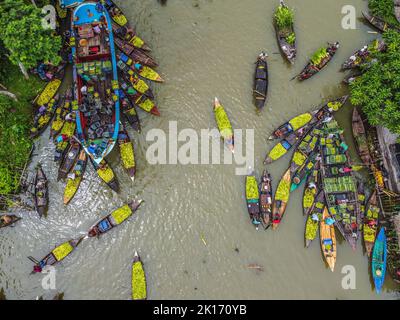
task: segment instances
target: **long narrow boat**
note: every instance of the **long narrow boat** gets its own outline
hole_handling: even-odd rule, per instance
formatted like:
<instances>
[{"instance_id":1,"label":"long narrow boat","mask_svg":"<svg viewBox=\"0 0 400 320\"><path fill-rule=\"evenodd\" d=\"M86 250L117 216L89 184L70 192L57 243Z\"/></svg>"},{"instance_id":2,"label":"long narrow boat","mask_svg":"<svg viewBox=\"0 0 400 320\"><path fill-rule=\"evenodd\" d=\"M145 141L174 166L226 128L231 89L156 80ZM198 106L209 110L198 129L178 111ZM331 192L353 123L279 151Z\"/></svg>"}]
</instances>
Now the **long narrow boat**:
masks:
<instances>
[{"instance_id":1,"label":"long narrow boat","mask_svg":"<svg viewBox=\"0 0 400 320\"><path fill-rule=\"evenodd\" d=\"M303 207L303 215L308 215L309 212L313 206L315 200L317 196L321 189L320 182L320 161L317 161L314 167L313 173L309 175L306 181L306 183L303 194L303 199L302 203Z\"/></svg>"},{"instance_id":2,"label":"long narrow boat","mask_svg":"<svg viewBox=\"0 0 400 320\"><path fill-rule=\"evenodd\" d=\"M81 150L78 158L76 162L72 171L71 175L68 176L67 182L65 187L63 201L66 206L73 198L78 190L83 178L83 176L85 172L87 164L87 156L85 151Z\"/></svg>"},{"instance_id":3,"label":"long narrow boat","mask_svg":"<svg viewBox=\"0 0 400 320\"><path fill-rule=\"evenodd\" d=\"M141 77L155 82L164 82L164 81L158 73L150 67L139 63L134 61L130 57L123 53L118 53L120 54L117 54L118 59L125 63L131 70L132 71L137 74Z\"/></svg>"},{"instance_id":4,"label":"long narrow boat","mask_svg":"<svg viewBox=\"0 0 400 320\"><path fill-rule=\"evenodd\" d=\"M75 133L76 127L75 117L75 113L72 113L73 117L72 116L72 120L66 120L62 128L60 133L60 137L65 137L65 140L63 139L59 142L56 141L56 148L55 152L54 159L55 162L59 162L64 156L67 149L69 145L69 141L71 140Z\"/></svg>"},{"instance_id":5,"label":"long narrow boat","mask_svg":"<svg viewBox=\"0 0 400 320\"><path fill-rule=\"evenodd\" d=\"M258 57L256 64L256 68L254 78L253 91L253 95L254 101L256 108L260 110L264 107L267 98L268 86L268 79L269 77L268 72L268 68L267 59L268 55L266 53L262 52Z\"/></svg>"},{"instance_id":6,"label":"long narrow boat","mask_svg":"<svg viewBox=\"0 0 400 320\"><path fill-rule=\"evenodd\" d=\"M353 53L342 65L342 70L347 70L356 68L367 63L371 61L372 59L371 55L375 52L380 52L385 50L386 48L384 41L377 39L373 41L372 42L372 43L367 46L367 45Z\"/></svg>"},{"instance_id":7,"label":"long narrow boat","mask_svg":"<svg viewBox=\"0 0 400 320\"><path fill-rule=\"evenodd\" d=\"M47 178L40 164L38 164L36 170L36 174L34 182L34 204L36 212L38 213L41 218L44 214L46 216L48 208L48 183Z\"/></svg>"},{"instance_id":8,"label":"long narrow boat","mask_svg":"<svg viewBox=\"0 0 400 320\"><path fill-rule=\"evenodd\" d=\"M371 254L376 238L379 220L379 216L381 211L378 205L377 195L377 191L375 189L368 201L367 208L364 218L363 229L364 244L368 257Z\"/></svg>"},{"instance_id":9,"label":"long narrow boat","mask_svg":"<svg viewBox=\"0 0 400 320\"><path fill-rule=\"evenodd\" d=\"M253 171L250 175L246 176L245 185L245 190L247 209L252 223L256 228L257 231L260 224L261 224L259 192L256 178Z\"/></svg>"},{"instance_id":10,"label":"long narrow boat","mask_svg":"<svg viewBox=\"0 0 400 320\"><path fill-rule=\"evenodd\" d=\"M371 268L375 286L375 290L379 295L381 291L385 280L386 271L387 255L387 241L385 233L385 229L382 227L380 230L378 235L376 239L372 254Z\"/></svg>"},{"instance_id":11,"label":"long narrow boat","mask_svg":"<svg viewBox=\"0 0 400 320\"><path fill-rule=\"evenodd\" d=\"M10 215L4 214L6 215L0 215L0 228L2 228L7 227L12 225L18 221L22 219L23 218L14 215Z\"/></svg>"},{"instance_id":12,"label":"long narrow boat","mask_svg":"<svg viewBox=\"0 0 400 320\"><path fill-rule=\"evenodd\" d=\"M55 110L56 110L58 103L58 97L56 96L55 98L50 100L47 104L40 106L37 110L34 119L34 124L30 131L30 137L32 138L36 138L44 132L50 123L53 118Z\"/></svg>"},{"instance_id":13,"label":"long narrow boat","mask_svg":"<svg viewBox=\"0 0 400 320\"><path fill-rule=\"evenodd\" d=\"M324 49L323 56L319 55L314 58L313 57L310 61L301 72L301 73L294 77L301 81L311 78L312 76L316 74L324 68L329 62L332 59L336 52L339 47L339 42L334 42L336 43L328 43L328 47L326 48L322 48ZM316 52L317 55L320 52Z\"/></svg>"},{"instance_id":14,"label":"long narrow boat","mask_svg":"<svg viewBox=\"0 0 400 320\"><path fill-rule=\"evenodd\" d=\"M139 50L133 46L121 39L117 37L114 40L116 46L120 52L128 56L134 63L138 63L149 67L154 68L158 66L157 62L149 55L143 51Z\"/></svg>"},{"instance_id":15,"label":"long narrow boat","mask_svg":"<svg viewBox=\"0 0 400 320\"><path fill-rule=\"evenodd\" d=\"M290 194L291 177L290 168L288 168L281 179L276 190L274 199L273 203L272 216L272 227L274 231L280 224L284 214L286 210L287 204L289 200Z\"/></svg>"},{"instance_id":16,"label":"long narrow boat","mask_svg":"<svg viewBox=\"0 0 400 320\"><path fill-rule=\"evenodd\" d=\"M61 131L63 126L64 126L66 120L65 119L67 115L71 112L71 102L72 92L68 89L61 102L58 106L55 112L55 116L52 122L51 128L50 131L50 138L54 139Z\"/></svg>"},{"instance_id":17,"label":"long narrow boat","mask_svg":"<svg viewBox=\"0 0 400 320\"><path fill-rule=\"evenodd\" d=\"M109 231L115 227L121 224L125 221L138 209L142 202L142 200L136 200L131 202L115 210L110 214L109 214L96 223L94 226L92 226L88 232L88 237L93 237L97 236L98 237L103 234Z\"/></svg>"},{"instance_id":18,"label":"long narrow boat","mask_svg":"<svg viewBox=\"0 0 400 320\"><path fill-rule=\"evenodd\" d=\"M120 132L118 138L118 143L120 151L121 158L123 166L132 180L133 182L135 178L136 169L136 166L134 154L134 147L133 143L130 138L128 133L122 124L120 124Z\"/></svg>"},{"instance_id":19,"label":"long narrow boat","mask_svg":"<svg viewBox=\"0 0 400 320\"><path fill-rule=\"evenodd\" d=\"M280 0L280 4L275 13L274 21L274 25L279 46L281 51L290 63L294 64L297 52L296 45L296 38L294 30L293 21L288 25L283 25L279 26L276 16L280 10L284 10L287 16L287 12L292 10L285 5L284 1Z\"/></svg>"},{"instance_id":20,"label":"long narrow boat","mask_svg":"<svg viewBox=\"0 0 400 320\"><path fill-rule=\"evenodd\" d=\"M154 99L154 95L148 84L143 80L138 77L136 73L132 71L132 69L121 60L118 60L117 65L119 69L123 79L128 82L129 81L134 89L140 93L145 95L152 99Z\"/></svg>"},{"instance_id":21,"label":"long narrow boat","mask_svg":"<svg viewBox=\"0 0 400 320\"><path fill-rule=\"evenodd\" d=\"M98 164L91 159L93 158L89 158L92 164L98 175L113 191L118 192L119 190L119 184L117 179L113 170L104 158L99 164Z\"/></svg>"},{"instance_id":22,"label":"long narrow boat","mask_svg":"<svg viewBox=\"0 0 400 320\"><path fill-rule=\"evenodd\" d=\"M135 300L146 300L147 298L147 291L146 278L144 269L143 264L137 252L135 250L135 252L132 265L132 299Z\"/></svg>"},{"instance_id":23,"label":"long narrow boat","mask_svg":"<svg viewBox=\"0 0 400 320\"><path fill-rule=\"evenodd\" d=\"M290 190L291 192L297 189L302 183L306 181L307 177L312 173L316 163L320 161L320 156L318 152L312 152L314 153L310 154L304 164L297 169L296 172L292 173L292 182Z\"/></svg>"},{"instance_id":24,"label":"long narrow boat","mask_svg":"<svg viewBox=\"0 0 400 320\"><path fill-rule=\"evenodd\" d=\"M71 139L69 146L63 159L58 170L58 174L57 181L62 180L60 179L65 179L74 166L80 153L80 148L81 148L79 143L73 139Z\"/></svg>"},{"instance_id":25,"label":"long narrow boat","mask_svg":"<svg viewBox=\"0 0 400 320\"><path fill-rule=\"evenodd\" d=\"M357 190L358 199L359 207L359 213L360 211L359 218L359 232L362 232L363 230L363 224L365 216L366 210L366 202L367 204L365 191L364 184L360 181L358 181Z\"/></svg>"},{"instance_id":26,"label":"long narrow boat","mask_svg":"<svg viewBox=\"0 0 400 320\"><path fill-rule=\"evenodd\" d=\"M228 148L233 152L234 152L234 135L232 127L226 112L224 109L224 107L220 104L219 100L215 97L213 110L214 110L215 117L220 134Z\"/></svg>"},{"instance_id":27,"label":"long narrow boat","mask_svg":"<svg viewBox=\"0 0 400 320\"><path fill-rule=\"evenodd\" d=\"M400 23L400 0L394 0L394 13L396 18L399 23Z\"/></svg>"},{"instance_id":28,"label":"long narrow boat","mask_svg":"<svg viewBox=\"0 0 400 320\"><path fill-rule=\"evenodd\" d=\"M388 23L384 20L376 16L371 15L368 13L363 11L362 13L365 19L373 26L378 30L381 32L384 32L390 29L392 30L399 31L400 31L400 28L395 27Z\"/></svg>"},{"instance_id":29,"label":"long narrow boat","mask_svg":"<svg viewBox=\"0 0 400 320\"><path fill-rule=\"evenodd\" d=\"M352 122L352 129L353 135L358 153L360 157L364 164L368 166L372 164L373 162L369 149L367 139L365 128L363 121L356 107L353 109Z\"/></svg>"},{"instance_id":30,"label":"long narrow boat","mask_svg":"<svg viewBox=\"0 0 400 320\"><path fill-rule=\"evenodd\" d=\"M91 159L98 164L102 161L105 156L110 153L114 146L118 137L120 116L119 86L118 82L116 58L114 44L114 39L112 30L111 19L104 7L92 2L85 2L76 7L72 15L72 24L70 41L74 63L73 68L73 73L75 86L74 97L78 104L73 106L76 112L77 132L78 138Z\"/></svg>"},{"instance_id":31,"label":"long narrow boat","mask_svg":"<svg viewBox=\"0 0 400 320\"><path fill-rule=\"evenodd\" d=\"M265 229L269 228L271 224L272 216L272 201L273 197L272 192L272 180L271 176L266 168L261 177L261 181L259 185L260 203L260 207L261 221Z\"/></svg>"},{"instance_id":32,"label":"long narrow boat","mask_svg":"<svg viewBox=\"0 0 400 320\"><path fill-rule=\"evenodd\" d=\"M328 225L327 220L330 216L327 208L325 206L323 213L322 218L320 222L320 236L321 248L324 258L332 272L334 271L335 263L336 263L337 251L336 238L335 233L335 229L333 224Z\"/></svg>"},{"instance_id":33,"label":"long narrow boat","mask_svg":"<svg viewBox=\"0 0 400 320\"><path fill-rule=\"evenodd\" d=\"M160 113L157 107L152 99L147 96L136 91L131 85L126 82L121 80L120 83L122 90L123 88L124 95L130 100L133 105L137 106L144 111L156 116L160 116Z\"/></svg>"},{"instance_id":34,"label":"long narrow boat","mask_svg":"<svg viewBox=\"0 0 400 320\"><path fill-rule=\"evenodd\" d=\"M266 156L265 161L264 159L264 164L269 164L279 159L288 153L291 148L298 143L299 139L299 135L303 134L300 130L292 133L287 136L287 137L276 144L269 152Z\"/></svg>"},{"instance_id":35,"label":"long narrow boat","mask_svg":"<svg viewBox=\"0 0 400 320\"><path fill-rule=\"evenodd\" d=\"M306 223L305 228L305 244L308 248L312 241L316 239L318 233L318 229L320 221L322 221L323 217L323 212L326 208L324 192L321 190L315 198L315 201L307 215Z\"/></svg>"},{"instance_id":36,"label":"long narrow boat","mask_svg":"<svg viewBox=\"0 0 400 320\"><path fill-rule=\"evenodd\" d=\"M47 255L43 259L39 261L32 257L28 257L31 261L35 263L33 269L33 273L39 273L47 266L51 266L56 264L64 259L75 250L75 249L82 241L85 237L82 237L78 239L73 239L63 243L54 249Z\"/></svg>"},{"instance_id":37,"label":"long narrow boat","mask_svg":"<svg viewBox=\"0 0 400 320\"><path fill-rule=\"evenodd\" d=\"M141 130L140 120L135 108L135 107L126 96L124 92L121 93L121 102L123 117L135 131L140 132Z\"/></svg>"}]
</instances>

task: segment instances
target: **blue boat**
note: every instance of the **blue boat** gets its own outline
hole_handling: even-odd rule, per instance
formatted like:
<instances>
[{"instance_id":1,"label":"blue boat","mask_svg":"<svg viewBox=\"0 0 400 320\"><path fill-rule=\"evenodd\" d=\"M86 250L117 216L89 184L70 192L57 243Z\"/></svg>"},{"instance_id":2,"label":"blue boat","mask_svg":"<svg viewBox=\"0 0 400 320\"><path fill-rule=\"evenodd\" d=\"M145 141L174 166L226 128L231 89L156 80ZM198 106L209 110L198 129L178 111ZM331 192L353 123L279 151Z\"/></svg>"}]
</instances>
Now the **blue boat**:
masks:
<instances>
[{"instance_id":1,"label":"blue boat","mask_svg":"<svg viewBox=\"0 0 400 320\"><path fill-rule=\"evenodd\" d=\"M73 109L76 113L77 132L78 138L84 149L92 160L98 164L109 154L115 145L118 137L120 116L120 95L117 71L117 66L111 20L107 11L101 3L85 2L75 8L72 15L70 44L72 49L73 61L74 96Z\"/></svg>"},{"instance_id":2,"label":"blue boat","mask_svg":"<svg viewBox=\"0 0 400 320\"><path fill-rule=\"evenodd\" d=\"M372 254L372 268L371 266L376 292L379 294L381 291L384 283L386 270L387 250L387 244L385 232L384 228L381 228L379 233L375 241L375 242Z\"/></svg>"}]
</instances>

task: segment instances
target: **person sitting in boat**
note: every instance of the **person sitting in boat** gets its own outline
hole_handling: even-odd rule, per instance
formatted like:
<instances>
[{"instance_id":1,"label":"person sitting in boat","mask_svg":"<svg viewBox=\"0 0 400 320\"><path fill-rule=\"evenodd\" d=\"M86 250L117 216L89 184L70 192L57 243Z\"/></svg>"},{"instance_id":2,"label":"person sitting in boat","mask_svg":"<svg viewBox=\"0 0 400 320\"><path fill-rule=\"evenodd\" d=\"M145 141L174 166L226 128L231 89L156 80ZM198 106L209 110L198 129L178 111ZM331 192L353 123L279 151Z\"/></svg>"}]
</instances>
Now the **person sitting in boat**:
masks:
<instances>
[{"instance_id":1,"label":"person sitting in boat","mask_svg":"<svg viewBox=\"0 0 400 320\"><path fill-rule=\"evenodd\" d=\"M68 113L65 117L65 120L69 122L71 122L75 121L74 117L74 113L72 112Z\"/></svg>"},{"instance_id":2,"label":"person sitting in boat","mask_svg":"<svg viewBox=\"0 0 400 320\"><path fill-rule=\"evenodd\" d=\"M67 135L63 134L61 134L57 136L55 140L56 140L57 143L60 143L68 140L69 139Z\"/></svg>"},{"instance_id":3,"label":"person sitting in boat","mask_svg":"<svg viewBox=\"0 0 400 320\"><path fill-rule=\"evenodd\" d=\"M312 221L315 222L319 222L319 218L317 214L315 213L313 213L311 217Z\"/></svg>"},{"instance_id":4,"label":"person sitting in boat","mask_svg":"<svg viewBox=\"0 0 400 320\"><path fill-rule=\"evenodd\" d=\"M335 219L332 218L332 217L329 217L325 218L325 222L324 220L325 224L327 224L329 226L333 225L335 223Z\"/></svg>"},{"instance_id":5,"label":"person sitting in boat","mask_svg":"<svg viewBox=\"0 0 400 320\"><path fill-rule=\"evenodd\" d=\"M382 275L382 271L380 267L377 267L376 271L375 272L376 276L380 277Z\"/></svg>"},{"instance_id":6,"label":"person sitting in boat","mask_svg":"<svg viewBox=\"0 0 400 320\"><path fill-rule=\"evenodd\" d=\"M341 168L340 167L338 171L341 173L345 174L346 173L351 173L353 169L352 169L351 165L350 167L345 167Z\"/></svg>"},{"instance_id":7,"label":"person sitting in boat","mask_svg":"<svg viewBox=\"0 0 400 320\"><path fill-rule=\"evenodd\" d=\"M95 154L97 148L96 144L92 142L88 148L88 152L92 154Z\"/></svg>"},{"instance_id":8,"label":"person sitting in boat","mask_svg":"<svg viewBox=\"0 0 400 320\"><path fill-rule=\"evenodd\" d=\"M85 85L83 85L80 90L82 94L82 95L86 95L87 93L87 86Z\"/></svg>"}]
</instances>

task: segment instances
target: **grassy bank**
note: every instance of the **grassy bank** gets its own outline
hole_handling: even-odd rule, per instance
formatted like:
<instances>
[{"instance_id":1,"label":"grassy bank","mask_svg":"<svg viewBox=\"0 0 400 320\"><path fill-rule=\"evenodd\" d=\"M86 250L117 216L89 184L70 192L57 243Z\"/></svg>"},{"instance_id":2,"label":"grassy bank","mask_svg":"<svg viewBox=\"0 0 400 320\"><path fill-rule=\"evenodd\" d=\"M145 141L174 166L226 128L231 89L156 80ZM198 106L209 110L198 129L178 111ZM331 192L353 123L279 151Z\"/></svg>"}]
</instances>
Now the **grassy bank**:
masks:
<instances>
[{"instance_id":1,"label":"grassy bank","mask_svg":"<svg viewBox=\"0 0 400 320\"><path fill-rule=\"evenodd\" d=\"M44 84L41 80L32 75L29 80L24 79L18 67L8 64L1 66L3 76L0 82L11 92L17 96L18 101L14 101L6 96L0 95L0 195L4 195L15 194L18 190L20 176L24 165L29 155L33 143L29 137L29 130L32 123L32 108L31 101L40 91Z\"/></svg>"}]
</instances>

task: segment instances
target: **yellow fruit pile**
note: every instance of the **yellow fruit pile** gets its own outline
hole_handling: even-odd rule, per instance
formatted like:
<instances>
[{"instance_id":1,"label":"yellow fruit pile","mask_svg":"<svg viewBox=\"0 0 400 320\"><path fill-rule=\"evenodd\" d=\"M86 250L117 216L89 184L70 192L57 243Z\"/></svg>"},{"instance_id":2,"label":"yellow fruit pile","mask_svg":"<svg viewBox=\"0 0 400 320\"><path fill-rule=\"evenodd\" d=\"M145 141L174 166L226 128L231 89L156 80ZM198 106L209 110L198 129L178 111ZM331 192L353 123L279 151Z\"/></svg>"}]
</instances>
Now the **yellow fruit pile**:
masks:
<instances>
[{"instance_id":1,"label":"yellow fruit pile","mask_svg":"<svg viewBox=\"0 0 400 320\"><path fill-rule=\"evenodd\" d=\"M278 187L277 188L275 196L275 200L280 200L284 202L288 202L289 199L291 182L282 179L279 183Z\"/></svg>"},{"instance_id":2,"label":"yellow fruit pile","mask_svg":"<svg viewBox=\"0 0 400 320\"><path fill-rule=\"evenodd\" d=\"M99 168L97 171L98 174L103 181L107 183L111 182L115 177L114 174L113 170L107 165L107 166L103 168Z\"/></svg>"},{"instance_id":3,"label":"yellow fruit pile","mask_svg":"<svg viewBox=\"0 0 400 320\"><path fill-rule=\"evenodd\" d=\"M133 264L132 269L132 297L135 301L136 300L146 299L147 295L146 288L146 280L144 271L142 263L139 261Z\"/></svg>"},{"instance_id":4,"label":"yellow fruit pile","mask_svg":"<svg viewBox=\"0 0 400 320\"><path fill-rule=\"evenodd\" d=\"M57 92L57 91L61 84L61 80L57 79L55 79L50 82L49 82L41 93L36 101L36 104L40 106L44 105L50 102L50 100L54 97Z\"/></svg>"},{"instance_id":5,"label":"yellow fruit pile","mask_svg":"<svg viewBox=\"0 0 400 320\"><path fill-rule=\"evenodd\" d=\"M299 166L303 165L305 161L308 158L300 151L296 151L293 155L293 160L292 160L295 164Z\"/></svg>"},{"instance_id":6,"label":"yellow fruit pile","mask_svg":"<svg viewBox=\"0 0 400 320\"><path fill-rule=\"evenodd\" d=\"M121 207L112 212L111 216L113 217L117 225L120 224L132 215L132 213L133 213L131 209L128 205L125 205Z\"/></svg>"},{"instance_id":7,"label":"yellow fruit pile","mask_svg":"<svg viewBox=\"0 0 400 320\"><path fill-rule=\"evenodd\" d=\"M128 169L136 167L135 166L134 151L132 142L128 142L120 145L120 151L121 157L123 164L124 168Z\"/></svg>"},{"instance_id":8,"label":"yellow fruit pile","mask_svg":"<svg viewBox=\"0 0 400 320\"><path fill-rule=\"evenodd\" d=\"M287 150L283 147L281 143L280 143L276 145L271 150L268 155L272 160L275 160L279 158L287 152Z\"/></svg>"},{"instance_id":9,"label":"yellow fruit pile","mask_svg":"<svg viewBox=\"0 0 400 320\"><path fill-rule=\"evenodd\" d=\"M254 176L247 176L246 179L246 199L259 199L259 192L256 179Z\"/></svg>"},{"instance_id":10,"label":"yellow fruit pile","mask_svg":"<svg viewBox=\"0 0 400 320\"><path fill-rule=\"evenodd\" d=\"M151 112L155 105L154 104L150 99L146 98L145 101L142 102L138 104L139 107L148 112ZM141 98L140 98L136 100L136 104L137 103L139 102Z\"/></svg>"},{"instance_id":11,"label":"yellow fruit pile","mask_svg":"<svg viewBox=\"0 0 400 320\"><path fill-rule=\"evenodd\" d=\"M63 259L74 250L74 249L70 243L68 242L66 242L57 247L52 251L52 253L55 257L57 261L59 261Z\"/></svg>"},{"instance_id":12,"label":"yellow fruit pile","mask_svg":"<svg viewBox=\"0 0 400 320\"><path fill-rule=\"evenodd\" d=\"M312 120L312 115L309 113L304 113L290 120L289 123L292 127L294 131L298 130Z\"/></svg>"},{"instance_id":13,"label":"yellow fruit pile","mask_svg":"<svg viewBox=\"0 0 400 320\"><path fill-rule=\"evenodd\" d=\"M319 223L315 221L312 220L310 214L307 219L306 225L305 236L306 240L313 240L315 239L317 235L318 227Z\"/></svg>"},{"instance_id":14,"label":"yellow fruit pile","mask_svg":"<svg viewBox=\"0 0 400 320\"><path fill-rule=\"evenodd\" d=\"M140 79L136 76L133 77L139 80L136 81L136 83L132 82L133 86L133 88L137 90L138 92L143 93L147 92L149 89L149 87L146 82Z\"/></svg>"},{"instance_id":15,"label":"yellow fruit pile","mask_svg":"<svg viewBox=\"0 0 400 320\"><path fill-rule=\"evenodd\" d=\"M145 66L142 66L142 68L139 72L139 75L150 80L156 81L160 81L161 78L158 73L149 67Z\"/></svg>"},{"instance_id":16,"label":"yellow fruit pile","mask_svg":"<svg viewBox=\"0 0 400 320\"><path fill-rule=\"evenodd\" d=\"M216 121L220 132L222 137L226 139L226 138L230 138L233 136L233 132L231 124L227 115L223 107L221 105L214 109Z\"/></svg>"},{"instance_id":17,"label":"yellow fruit pile","mask_svg":"<svg viewBox=\"0 0 400 320\"><path fill-rule=\"evenodd\" d=\"M78 189L82 178L78 176L79 177L75 177L75 179L68 179L66 185L64 192L64 199L66 199L70 200L75 194Z\"/></svg>"},{"instance_id":18,"label":"yellow fruit pile","mask_svg":"<svg viewBox=\"0 0 400 320\"><path fill-rule=\"evenodd\" d=\"M309 209L313 205L316 192L316 188L306 188L304 192L303 201L303 208L305 209Z\"/></svg>"}]
</instances>

